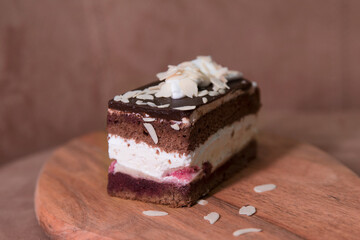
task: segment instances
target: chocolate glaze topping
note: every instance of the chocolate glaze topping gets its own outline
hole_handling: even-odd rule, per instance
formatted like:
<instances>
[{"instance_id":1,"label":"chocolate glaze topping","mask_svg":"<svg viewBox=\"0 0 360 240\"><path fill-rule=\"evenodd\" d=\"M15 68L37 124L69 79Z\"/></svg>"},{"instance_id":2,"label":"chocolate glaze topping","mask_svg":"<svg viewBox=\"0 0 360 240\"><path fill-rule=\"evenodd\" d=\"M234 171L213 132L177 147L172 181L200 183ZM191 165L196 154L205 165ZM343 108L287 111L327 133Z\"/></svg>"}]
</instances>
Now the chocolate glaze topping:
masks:
<instances>
[{"instance_id":1,"label":"chocolate glaze topping","mask_svg":"<svg viewBox=\"0 0 360 240\"><path fill-rule=\"evenodd\" d=\"M155 97L154 100L140 100L146 102L152 102L157 105L161 105L170 104L170 106L166 108L161 108L153 107L146 105L139 105L135 103L140 99L134 98L130 98L128 103L124 103L120 101L116 101L113 99L109 100L108 107L111 109L129 112L141 113L145 113L153 117L161 118L169 120L177 120L181 121L182 117L188 117L197 109L191 110L187 110L185 111L174 109L173 108L185 106L194 106L198 107L204 105L205 105L202 100L203 97L198 97L190 98L186 97L179 99L165 98L163 97L159 98ZM226 93L215 96L205 95L208 100L207 104L208 104L215 100L225 96L230 93L239 90L245 91L250 89L252 85L250 81L243 78L236 79L232 79L226 83L231 89L224 89ZM155 81L134 90L142 90L151 86L159 84L159 81ZM212 91L212 85L208 85L210 86L204 88L200 88L199 91L205 90Z\"/></svg>"}]
</instances>

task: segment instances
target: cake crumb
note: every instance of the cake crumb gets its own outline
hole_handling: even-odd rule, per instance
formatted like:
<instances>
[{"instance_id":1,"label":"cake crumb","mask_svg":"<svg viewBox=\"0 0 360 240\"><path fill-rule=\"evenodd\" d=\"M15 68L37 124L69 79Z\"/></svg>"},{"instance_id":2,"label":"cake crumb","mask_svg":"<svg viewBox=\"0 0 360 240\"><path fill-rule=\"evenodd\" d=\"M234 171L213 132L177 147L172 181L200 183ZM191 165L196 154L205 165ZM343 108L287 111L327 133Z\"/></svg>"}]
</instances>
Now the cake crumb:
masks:
<instances>
[{"instance_id":1,"label":"cake crumb","mask_svg":"<svg viewBox=\"0 0 360 240\"><path fill-rule=\"evenodd\" d=\"M160 155L158 154L160 154L158 148L156 151L156 154Z\"/></svg>"},{"instance_id":2,"label":"cake crumb","mask_svg":"<svg viewBox=\"0 0 360 240\"><path fill-rule=\"evenodd\" d=\"M169 158L168 163L171 164L171 160Z\"/></svg>"}]
</instances>

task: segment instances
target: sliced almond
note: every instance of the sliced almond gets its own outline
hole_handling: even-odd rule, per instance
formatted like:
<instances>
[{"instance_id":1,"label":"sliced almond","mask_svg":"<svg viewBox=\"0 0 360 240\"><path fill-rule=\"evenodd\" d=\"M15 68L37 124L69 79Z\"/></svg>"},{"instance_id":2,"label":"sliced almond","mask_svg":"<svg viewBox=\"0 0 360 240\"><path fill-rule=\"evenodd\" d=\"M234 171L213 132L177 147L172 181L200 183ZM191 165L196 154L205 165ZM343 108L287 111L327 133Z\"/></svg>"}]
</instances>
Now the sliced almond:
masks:
<instances>
[{"instance_id":1,"label":"sliced almond","mask_svg":"<svg viewBox=\"0 0 360 240\"><path fill-rule=\"evenodd\" d=\"M219 95L219 92L217 91L210 91L209 94L211 96L215 96Z\"/></svg>"},{"instance_id":2,"label":"sliced almond","mask_svg":"<svg viewBox=\"0 0 360 240\"><path fill-rule=\"evenodd\" d=\"M136 103L138 105L147 105L147 103L140 100L137 100Z\"/></svg>"},{"instance_id":3,"label":"sliced almond","mask_svg":"<svg viewBox=\"0 0 360 240\"><path fill-rule=\"evenodd\" d=\"M203 97L202 100L204 104L208 102L208 99L205 97Z\"/></svg>"},{"instance_id":4,"label":"sliced almond","mask_svg":"<svg viewBox=\"0 0 360 240\"><path fill-rule=\"evenodd\" d=\"M154 128L150 123L144 123L144 125L151 137L155 144L159 143L158 142L158 138Z\"/></svg>"},{"instance_id":5,"label":"sliced almond","mask_svg":"<svg viewBox=\"0 0 360 240\"><path fill-rule=\"evenodd\" d=\"M197 96L198 92L198 88L196 83L195 82L188 79L184 79L180 81L179 80L179 85L184 95L185 94L187 97L192 98L193 96Z\"/></svg>"},{"instance_id":6,"label":"sliced almond","mask_svg":"<svg viewBox=\"0 0 360 240\"><path fill-rule=\"evenodd\" d=\"M202 97L208 94L208 90L203 90L198 93L198 97Z\"/></svg>"},{"instance_id":7,"label":"sliced almond","mask_svg":"<svg viewBox=\"0 0 360 240\"><path fill-rule=\"evenodd\" d=\"M155 94L160 90L152 90L146 89L146 92L144 89L144 93L147 94L151 95Z\"/></svg>"},{"instance_id":8,"label":"sliced almond","mask_svg":"<svg viewBox=\"0 0 360 240\"><path fill-rule=\"evenodd\" d=\"M146 102L146 104L152 107L157 107L157 105L155 103L151 102Z\"/></svg>"},{"instance_id":9,"label":"sliced almond","mask_svg":"<svg viewBox=\"0 0 360 240\"><path fill-rule=\"evenodd\" d=\"M114 101L118 101L116 102L121 101L122 97L121 95L117 95L114 97Z\"/></svg>"},{"instance_id":10,"label":"sliced almond","mask_svg":"<svg viewBox=\"0 0 360 240\"><path fill-rule=\"evenodd\" d=\"M160 84L148 87L147 89L151 91L153 90L157 90L156 91L160 90L161 85L162 87L163 82L161 83Z\"/></svg>"},{"instance_id":11,"label":"sliced almond","mask_svg":"<svg viewBox=\"0 0 360 240\"><path fill-rule=\"evenodd\" d=\"M231 70L229 70L226 75L226 78L230 81L234 79L240 78L244 75L242 73L237 71Z\"/></svg>"},{"instance_id":12,"label":"sliced almond","mask_svg":"<svg viewBox=\"0 0 360 240\"><path fill-rule=\"evenodd\" d=\"M256 208L252 206L248 205L250 206L244 206L240 208L239 213L241 215L245 215L250 216L256 213Z\"/></svg>"},{"instance_id":13,"label":"sliced almond","mask_svg":"<svg viewBox=\"0 0 360 240\"><path fill-rule=\"evenodd\" d=\"M148 100L153 100L154 98L154 96L147 94L144 94L136 96L137 99Z\"/></svg>"},{"instance_id":14,"label":"sliced almond","mask_svg":"<svg viewBox=\"0 0 360 240\"><path fill-rule=\"evenodd\" d=\"M219 89L218 93L219 92L221 94L225 94L226 90L225 92L225 89Z\"/></svg>"},{"instance_id":15,"label":"sliced almond","mask_svg":"<svg viewBox=\"0 0 360 240\"><path fill-rule=\"evenodd\" d=\"M197 204L202 205L207 205L208 203L208 201L206 200L201 199L197 201Z\"/></svg>"},{"instance_id":16,"label":"sliced almond","mask_svg":"<svg viewBox=\"0 0 360 240\"><path fill-rule=\"evenodd\" d=\"M246 229L242 229L236 230L237 231L233 232L233 236L237 237L238 236L248 233L261 232L262 230L263 229L253 228L244 228Z\"/></svg>"},{"instance_id":17,"label":"sliced almond","mask_svg":"<svg viewBox=\"0 0 360 240\"><path fill-rule=\"evenodd\" d=\"M143 214L147 216L165 216L169 214L167 212L159 211L149 210L147 211L143 211Z\"/></svg>"},{"instance_id":18,"label":"sliced almond","mask_svg":"<svg viewBox=\"0 0 360 240\"><path fill-rule=\"evenodd\" d=\"M156 120L155 118L144 118L142 119L146 122L152 122Z\"/></svg>"},{"instance_id":19,"label":"sliced almond","mask_svg":"<svg viewBox=\"0 0 360 240\"><path fill-rule=\"evenodd\" d=\"M180 107L177 107L173 109L185 111L188 110L192 110L196 108L196 106L184 106Z\"/></svg>"},{"instance_id":20,"label":"sliced almond","mask_svg":"<svg viewBox=\"0 0 360 240\"><path fill-rule=\"evenodd\" d=\"M170 97L172 96L171 85L172 84L168 84L165 82L161 87L159 91L154 95L157 97Z\"/></svg>"},{"instance_id":21,"label":"sliced almond","mask_svg":"<svg viewBox=\"0 0 360 240\"><path fill-rule=\"evenodd\" d=\"M180 129L179 125L175 123L176 124L169 125L175 130L179 130Z\"/></svg>"},{"instance_id":22,"label":"sliced almond","mask_svg":"<svg viewBox=\"0 0 360 240\"><path fill-rule=\"evenodd\" d=\"M214 78L210 78L210 80L213 84L219 88L225 88L226 86L226 84L224 82L217 78L213 77Z\"/></svg>"},{"instance_id":23,"label":"sliced almond","mask_svg":"<svg viewBox=\"0 0 360 240\"><path fill-rule=\"evenodd\" d=\"M204 219L209 221L211 225L212 224L213 224L219 219L220 215L216 212L212 212L210 213L206 216L204 216Z\"/></svg>"},{"instance_id":24,"label":"sliced almond","mask_svg":"<svg viewBox=\"0 0 360 240\"><path fill-rule=\"evenodd\" d=\"M170 106L170 104L165 104L163 105L159 105L156 107L161 108L166 108Z\"/></svg>"},{"instance_id":25,"label":"sliced almond","mask_svg":"<svg viewBox=\"0 0 360 240\"><path fill-rule=\"evenodd\" d=\"M133 90L135 91L131 91L127 92L124 94L123 95L124 98L131 98L143 92L140 90Z\"/></svg>"},{"instance_id":26,"label":"sliced almond","mask_svg":"<svg viewBox=\"0 0 360 240\"><path fill-rule=\"evenodd\" d=\"M254 191L258 193L260 193L273 190L276 189L276 185L274 184L263 184L265 185L261 185L254 187Z\"/></svg>"},{"instance_id":27,"label":"sliced almond","mask_svg":"<svg viewBox=\"0 0 360 240\"><path fill-rule=\"evenodd\" d=\"M124 103L129 103L129 100L126 98L122 98L120 101Z\"/></svg>"}]
</instances>

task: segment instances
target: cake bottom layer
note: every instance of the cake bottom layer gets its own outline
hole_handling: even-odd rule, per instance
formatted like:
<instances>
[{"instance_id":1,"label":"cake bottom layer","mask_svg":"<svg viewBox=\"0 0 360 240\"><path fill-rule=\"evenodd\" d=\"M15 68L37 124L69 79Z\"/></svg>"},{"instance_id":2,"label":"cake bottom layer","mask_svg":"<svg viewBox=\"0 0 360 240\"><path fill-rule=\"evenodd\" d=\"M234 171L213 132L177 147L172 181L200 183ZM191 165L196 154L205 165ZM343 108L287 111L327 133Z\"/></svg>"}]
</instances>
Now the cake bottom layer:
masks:
<instances>
[{"instance_id":1,"label":"cake bottom layer","mask_svg":"<svg viewBox=\"0 0 360 240\"><path fill-rule=\"evenodd\" d=\"M107 190L109 195L112 196L127 199L137 200L159 204L168 205L171 207L181 207L193 205L198 199L206 194L220 183L241 169L245 167L250 160L256 157L256 151L257 145L255 140L253 140L239 152L221 166L211 173L211 164L205 164L205 176L186 185L179 185L171 183L161 183L150 180L139 178L133 178L132 176L119 172L114 173L110 172L108 175L108 183Z\"/></svg>"}]
</instances>

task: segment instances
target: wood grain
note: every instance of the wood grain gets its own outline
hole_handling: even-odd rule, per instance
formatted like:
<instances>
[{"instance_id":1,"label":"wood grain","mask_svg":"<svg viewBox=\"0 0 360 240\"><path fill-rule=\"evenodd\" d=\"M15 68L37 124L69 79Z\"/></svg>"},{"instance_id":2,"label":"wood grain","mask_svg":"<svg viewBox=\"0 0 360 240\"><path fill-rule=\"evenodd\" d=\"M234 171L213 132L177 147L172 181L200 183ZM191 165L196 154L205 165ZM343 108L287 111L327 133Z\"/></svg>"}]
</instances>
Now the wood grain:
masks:
<instances>
[{"instance_id":1,"label":"wood grain","mask_svg":"<svg viewBox=\"0 0 360 240\"><path fill-rule=\"evenodd\" d=\"M35 197L35 208L39 223L48 235L56 239L64 238L69 239L227 239L233 238L232 232L240 228L254 227L263 229L264 232L245 235L241 239L249 239L254 236L258 239L357 239L360 234L360 179L351 171L325 153L310 145L268 135L260 135L259 140L259 157L249 167L218 187L206 198L209 202L207 206L196 205L190 208L171 209L163 206L108 197L106 191L108 159L106 137L105 133L99 132L75 139L57 150L44 166L38 180ZM239 207L249 204L257 207L257 213L249 218L238 215ZM273 191L259 194L253 191L254 186L273 182L278 187ZM221 219L212 226L202 217L213 211L219 212ZM141 213L145 210L157 210L169 212L169 216L159 217L147 217Z\"/></svg>"}]
</instances>

